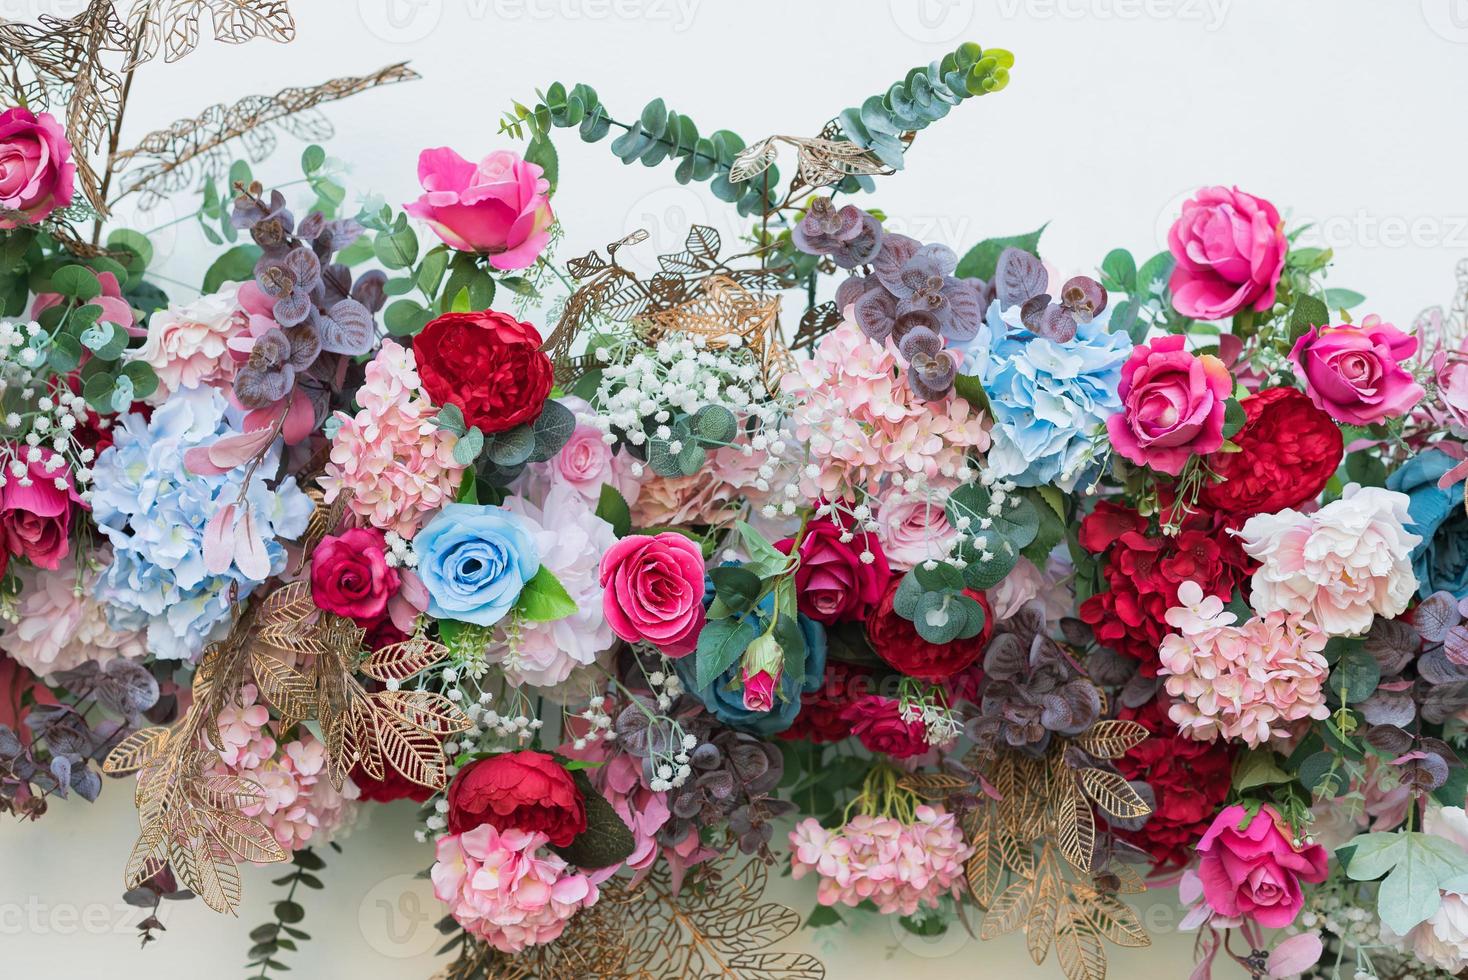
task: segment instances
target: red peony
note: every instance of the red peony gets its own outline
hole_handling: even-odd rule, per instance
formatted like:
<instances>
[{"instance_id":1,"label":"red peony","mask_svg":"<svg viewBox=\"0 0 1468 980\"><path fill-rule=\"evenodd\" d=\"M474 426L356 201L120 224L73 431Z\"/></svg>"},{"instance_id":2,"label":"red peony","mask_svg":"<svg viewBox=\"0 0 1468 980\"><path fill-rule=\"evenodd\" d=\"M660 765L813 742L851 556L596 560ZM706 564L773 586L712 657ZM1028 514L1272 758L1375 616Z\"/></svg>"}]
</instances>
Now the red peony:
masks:
<instances>
[{"instance_id":1,"label":"red peony","mask_svg":"<svg viewBox=\"0 0 1468 980\"><path fill-rule=\"evenodd\" d=\"M502 432L538 418L554 382L551 360L540 350L543 340L536 328L498 311L489 310L469 313L447 313L432 320L412 342L422 386L436 405L454 404L462 411L466 424L488 433Z\"/></svg>"},{"instance_id":2,"label":"red peony","mask_svg":"<svg viewBox=\"0 0 1468 980\"><path fill-rule=\"evenodd\" d=\"M800 549L800 563L795 576L799 612L824 624L865 619L881 599L890 577L890 568L876 535L862 531L854 532L840 528L827 517L809 521ZM782 552L789 553L794 539L785 539L775 544ZM861 560L862 553L870 553L872 560L866 563Z\"/></svg>"},{"instance_id":3,"label":"red peony","mask_svg":"<svg viewBox=\"0 0 1468 980\"><path fill-rule=\"evenodd\" d=\"M1200 505L1241 518L1297 506L1317 496L1340 465L1344 450L1341 431L1327 413L1316 407L1307 395L1291 387L1268 388L1240 402L1248 419L1232 440L1242 451L1231 453L1218 452L1207 457L1207 463L1222 481L1205 483L1199 496Z\"/></svg>"},{"instance_id":4,"label":"red peony","mask_svg":"<svg viewBox=\"0 0 1468 980\"><path fill-rule=\"evenodd\" d=\"M878 695L868 695L850 704L842 715L850 724L852 732L868 750L898 758L907 758L923 754L930 748L926 740L926 727L920 720L906 721L901 718L899 700Z\"/></svg>"},{"instance_id":5,"label":"red peony","mask_svg":"<svg viewBox=\"0 0 1468 980\"><path fill-rule=\"evenodd\" d=\"M1197 844L1224 803L1230 789L1233 749L1227 742L1201 742L1182 736L1167 715L1169 700L1165 695L1136 709L1122 708L1119 717L1140 722L1151 735L1115 762L1119 772L1130 781L1144 781L1152 787L1155 798L1154 809L1143 828L1135 831L1115 830L1119 837L1149 852L1158 868L1180 868L1191 862Z\"/></svg>"},{"instance_id":6,"label":"red peony","mask_svg":"<svg viewBox=\"0 0 1468 980\"><path fill-rule=\"evenodd\" d=\"M587 827L584 800L570 773L550 755L529 750L491 756L470 763L461 770L448 790L448 831L452 834L464 833L486 823L501 831L544 832L554 846L566 846Z\"/></svg>"},{"instance_id":7,"label":"red peony","mask_svg":"<svg viewBox=\"0 0 1468 980\"><path fill-rule=\"evenodd\" d=\"M380 780L373 778L359 764L350 772L350 778L360 791L359 799L363 802L386 803L404 799L409 799L419 803L427 801L434 793L432 789L415 783L403 776L391 765L384 766L384 778Z\"/></svg>"},{"instance_id":8,"label":"red peony","mask_svg":"<svg viewBox=\"0 0 1468 980\"><path fill-rule=\"evenodd\" d=\"M1158 665L1157 648L1172 629L1165 621L1167 611L1178 604L1177 588L1184 581L1196 581L1206 593L1228 601L1252 568L1250 562L1219 519L1196 513L1187 517L1176 537L1149 528L1149 523L1134 512L1115 504L1103 503L1083 521L1078 536L1083 546L1104 556L1106 563L1103 574L1107 587L1080 604L1079 617L1092 626L1099 643L1141 661L1144 675L1155 676Z\"/></svg>"},{"instance_id":9,"label":"red peony","mask_svg":"<svg viewBox=\"0 0 1468 980\"><path fill-rule=\"evenodd\" d=\"M944 644L931 643L921 637L913 623L897 614L894 609L894 598L903 576L893 575L880 602L866 623L867 637L876 653L888 664L903 674L932 683L945 681L974 663L982 654L993 631L992 610L987 598L981 591L966 589L964 594L978 601L985 611L985 622L982 631L973 637Z\"/></svg>"},{"instance_id":10,"label":"red peony","mask_svg":"<svg viewBox=\"0 0 1468 980\"><path fill-rule=\"evenodd\" d=\"M839 741L852 734L852 724L843 716L846 710L855 700L873 691L873 684L870 672L863 668L828 659L822 684L816 691L801 693L801 707L791 727L778 734L785 740L827 743Z\"/></svg>"},{"instance_id":11,"label":"red peony","mask_svg":"<svg viewBox=\"0 0 1468 980\"><path fill-rule=\"evenodd\" d=\"M388 602L399 586L398 571L386 563L385 541L383 532L374 528L352 528L338 535L326 535L311 553L312 598L318 608L351 619L362 627L375 625L386 615Z\"/></svg>"}]
</instances>

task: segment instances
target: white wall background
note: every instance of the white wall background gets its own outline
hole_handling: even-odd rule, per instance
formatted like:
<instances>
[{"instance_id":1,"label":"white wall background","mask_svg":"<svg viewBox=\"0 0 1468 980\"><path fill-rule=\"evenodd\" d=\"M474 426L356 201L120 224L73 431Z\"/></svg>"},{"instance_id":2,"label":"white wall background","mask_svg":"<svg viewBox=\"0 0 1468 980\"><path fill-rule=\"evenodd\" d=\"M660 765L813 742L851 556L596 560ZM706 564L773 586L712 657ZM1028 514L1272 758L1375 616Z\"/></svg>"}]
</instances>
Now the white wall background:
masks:
<instances>
[{"instance_id":1,"label":"white wall background","mask_svg":"<svg viewBox=\"0 0 1468 980\"><path fill-rule=\"evenodd\" d=\"M630 118L654 95L695 119L703 132L729 127L751 140L770 133L813 135L826 119L967 39L1016 52L1010 89L961 106L917 139L903 175L884 180L872 202L906 223L909 233L962 250L981 238L1024 231L1050 220L1041 251L1063 270L1090 270L1117 244L1144 256L1160 248L1177 205L1201 183L1233 183L1271 199L1294 220L1320 223L1312 244L1331 244L1339 259L1330 281L1368 294L1367 308L1401 324L1452 295L1454 264L1468 255L1468 204L1461 179L1468 141L1457 104L1468 83L1468 2L1457 0L619 0L295 0L300 38L291 45L206 46L181 64L148 66L139 76L126 129L131 138L216 103L410 60L425 78L326 108L338 131L329 151L347 163L352 192L399 202L416 195L416 152L448 143L470 158L508 144L496 131L501 112L555 80L589 82L618 118ZM122 866L136 827L127 785L110 783L97 806L63 805L39 824L0 827L0 953L7 975L48 966L56 976L242 975L247 930L268 915L269 870L249 874L241 919L217 918L196 903L168 908L163 941L139 954L131 930L137 917L117 902ZM411 841L411 807L377 808L325 874L329 891L307 896L309 943L291 975L317 978L427 976L437 910L425 885L410 878L430 857ZM643 254L675 249L691 220L736 233L732 211L701 190L676 186L668 169L624 168L602 144L586 147L564 132L557 209L567 231L564 258L646 226L654 235ZM822 949L832 978L875 976L897 970L926 977L1059 976L1054 963L1035 971L1014 937L981 947L959 935L927 945L883 923ZM1114 952L1112 976L1179 978L1191 968L1191 938L1171 930L1172 913L1162 906L1152 914L1156 949ZM197 282L211 251L186 223L164 234L165 275ZM75 12L80 0L0 0L0 17ZM300 146L287 137L274 163L256 169L265 178L295 176ZM126 222L147 230L193 209L184 199ZM804 910L812 901L810 882L777 884L774 892Z\"/></svg>"}]
</instances>

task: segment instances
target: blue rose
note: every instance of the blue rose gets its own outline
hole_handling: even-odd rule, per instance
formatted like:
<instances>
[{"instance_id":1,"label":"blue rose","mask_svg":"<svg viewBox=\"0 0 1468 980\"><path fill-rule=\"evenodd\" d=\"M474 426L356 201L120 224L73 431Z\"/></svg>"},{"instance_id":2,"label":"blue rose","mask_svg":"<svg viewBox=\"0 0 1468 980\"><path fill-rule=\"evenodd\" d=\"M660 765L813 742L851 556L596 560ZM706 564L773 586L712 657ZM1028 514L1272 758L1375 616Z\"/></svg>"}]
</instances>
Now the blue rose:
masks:
<instances>
[{"instance_id":1,"label":"blue rose","mask_svg":"<svg viewBox=\"0 0 1468 980\"><path fill-rule=\"evenodd\" d=\"M539 555L530 531L520 517L495 505L449 504L418 535L413 543L418 556L417 572L430 595L429 614L437 619L449 619L487 626L497 623L512 609L526 583L536 575L540 567Z\"/></svg>"},{"instance_id":2,"label":"blue rose","mask_svg":"<svg viewBox=\"0 0 1468 980\"><path fill-rule=\"evenodd\" d=\"M1387 481L1388 488L1407 494L1410 499L1408 511L1413 523L1406 529L1424 538L1411 555L1420 597L1425 598L1437 591L1446 591L1460 599L1468 597L1468 515L1464 509L1464 484L1458 482L1445 491L1437 487L1438 478L1454 466L1456 461L1440 450L1429 450L1420 453L1390 475Z\"/></svg>"},{"instance_id":3,"label":"blue rose","mask_svg":"<svg viewBox=\"0 0 1468 980\"><path fill-rule=\"evenodd\" d=\"M769 712L750 711L743 706L743 693L737 683L742 663L738 660L709 686L702 689L696 689L696 654L674 660L675 669L684 686L702 701L708 711L722 723L732 728L759 736L770 736L786 730L792 725L801 707L801 693L814 693L823 683L827 650L826 632L820 623L798 614L797 623L807 647L804 675L797 677L788 672L781 673L775 705ZM759 605L754 613L746 614L746 618L752 617L761 634L769 625L769 617L773 610L773 595L768 595ZM707 597L711 601L713 594L710 582Z\"/></svg>"}]
</instances>

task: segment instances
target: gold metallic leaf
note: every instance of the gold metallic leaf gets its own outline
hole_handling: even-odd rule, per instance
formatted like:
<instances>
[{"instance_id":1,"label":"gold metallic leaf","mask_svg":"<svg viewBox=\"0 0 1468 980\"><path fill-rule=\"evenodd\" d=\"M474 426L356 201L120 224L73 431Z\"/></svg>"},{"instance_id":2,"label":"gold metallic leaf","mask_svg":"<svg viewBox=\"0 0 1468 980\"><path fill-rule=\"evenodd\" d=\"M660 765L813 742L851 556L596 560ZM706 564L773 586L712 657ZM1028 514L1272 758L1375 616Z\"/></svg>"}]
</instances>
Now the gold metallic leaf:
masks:
<instances>
[{"instance_id":1,"label":"gold metallic leaf","mask_svg":"<svg viewBox=\"0 0 1468 980\"><path fill-rule=\"evenodd\" d=\"M360 666L359 671L379 681L405 681L448 656L448 649L443 644L430 640L421 633L401 642L388 645L373 651Z\"/></svg>"},{"instance_id":2,"label":"gold metallic leaf","mask_svg":"<svg viewBox=\"0 0 1468 980\"><path fill-rule=\"evenodd\" d=\"M1119 758L1148 737L1147 729L1138 722L1119 719L1098 721L1076 740L1076 745L1097 758L1112 759Z\"/></svg>"},{"instance_id":3,"label":"gold metallic leaf","mask_svg":"<svg viewBox=\"0 0 1468 980\"><path fill-rule=\"evenodd\" d=\"M164 727L150 727L134 731L115 745L103 763L103 772L110 775L124 774L142 768L152 761L166 746L170 731Z\"/></svg>"},{"instance_id":4,"label":"gold metallic leaf","mask_svg":"<svg viewBox=\"0 0 1468 980\"><path fill-rule=\"evenodd\" d=\"M1130 819L1145 816L1151 812L1151 808L1120 774L1096 768L1084 768L1079 773L1080 782L1087 794L1106 812L1119 819Z\"/></svg>"},{"instance_id":5,"label":"gold metallic leaf","mask_svg":"<svg viewBox=\"0 0 1468 980\"><path fill-rule=\"evenodd\" d=\"M1054 939L1057 957L1067 980L1104 980L1106 973L1106 955L1099 935L1084 915L1068 903L1060 910L1057 918Z\"/></svg>"}]
</instances>

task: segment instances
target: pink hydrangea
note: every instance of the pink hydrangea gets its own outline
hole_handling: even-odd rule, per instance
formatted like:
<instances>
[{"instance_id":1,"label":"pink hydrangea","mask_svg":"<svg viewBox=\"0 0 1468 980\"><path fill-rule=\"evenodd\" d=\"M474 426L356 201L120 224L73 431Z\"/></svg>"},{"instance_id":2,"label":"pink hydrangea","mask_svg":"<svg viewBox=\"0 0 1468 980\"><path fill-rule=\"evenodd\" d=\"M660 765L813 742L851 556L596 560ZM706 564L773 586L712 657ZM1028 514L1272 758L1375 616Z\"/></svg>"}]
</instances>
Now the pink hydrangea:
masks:
<instances>
[{"instance_id":1,"label":"pink hydrangea","mask_svg":"<svg viewBox=\"0 0 1468 980\"><path fill-rule=\"evenodd\" d=\"M1166 690L1175 700L1168 715L1184 734L1199 741L1234 739L1253 746L1290 735L1296 721L1329 717L1324 695L1328 668L1323 652L1328 636L1306 620L1276 611L1239 626L1218 597L1206 596L1197 582L1183 582L1177 591L1181 605L1168 611L1166 621L1180 632L1165 637L1159 649L1159 674L1166 677Z\"/></svg>"},{"instance_id":2,"label":"pink hydrangea","mask_svg":"<svg viewBox=\"0 0 1468 980\"><path fill-rule=\"evenodd\" d=\"M671 817L666 793L649 789L642 777L642 767L634 757L620 752L608 758L601 742L595 742L575 755L591 760L606 759L606 764L592 769L590 779L632 832L634 839L634 850L624 862L626 868L635 872L631 881L637 882L651 869L661 855L670 866L672 887L677 891L688 869L717 855L717 851L705 847L691 823L679 839L671 843L661 840L659 835Z\"/></svg>"},{"instance_id":3,"label":"pink hydrangea","mask_svg":"<svg viewBox=\"0 0 1468 980\"><path fill-rule=\"evenodd\" d=\"M257 702L258 691L252 683L241 689L240 703L220 711L218 729L223 745L215 747L221 759L212 772L244 777L258 786L262 799L241 811L264 822L280 845L289 851L298 850L315 841L318 845L342 828L352 812L352 803L360 793L349 778L338 791L332 784L327 773L326 746L307 731L283 744L279 741L278 722L271 721L266 706Z\"/></svg>"},{"instance_id":4,"label":"pink hydrangea","mask_svg":"<svg viewBox=\"0 0 1468 980\"><path fill-rule=\"evenodd\" d=\"M129 355L130 359L149 364L158 376L158 387L148 401L161 405L175 390L206 385L223 388L231 382L235 372L236 362L228 346L233 337L246 329L246 317L240 310L238 282L223 285L217 292L201 296L190 302L166 307L153 313L149 320L144 344Z\"/></svg>"},{"instance_id":5,"label":"pink hydrangea","mask_svg":"<svg viewBox=\"0 0 1468 980\"><path fill-rule=\"evenodd\" d=\"M1350 484L1339 498L1309 515L1291 509L1251 517L1239 531L1245 552L1262 563L1252 578L1251 604L1257 614L1280 612L1309 619L1328 635L1359 635L1367 632L1376 616L1392 618L1404 611L1418 589L1410 554L1422 538L1404 529L1413 522L1408 512L1409 497L1387 489Z\"/></svg>"},{"instance_id":6,"label":"pink hydrangea","mask_svg":"<svg viewBox=\"0 0 1468 980\"><path fill-rule=\"evenodd\" d=\"M920 906L937 907L942 894L960 896L964 880L964 863L974 850L964 839L954 816L937 807L918 805L912 823L904 823L894 818L859 815L837 830L828 830L811 818L801 821L790 835L793 877L799 879L814 871L820 878L816 899L821 904L855 906L868 899L884 914L912 915Z\"/></svg>"},{"instance_id":7,"label":"pink hydrangea","mask_svg":"<svg viewBox=\"0 0 1468 980\"><path fill-rule=\"evenodd\" d=\"M565 859L540 849L549 841L544 833L509 830L502 832L485 823L469 832L444 836L437 841L436 862L430 870L436 896L448 906L451 915L465 930L505 953L517 953L528 947L548 943L560 936L570 918L581 909L595 904L600 893L588 875L570 871Z\"/></svg>"},{"instance_id":8,"label":"pink hydrangea","mask_svg":"<svg viewBox=\"0 0 1468 980\"><path fill-rule=\"evenodd\" d=\"M93 553L78 573L73 552L67 551L54 571L20 563L13 565L21 588L16 618L6 623L0 638L0 649L39 677L77 668L87 661L103 664L117 657L140 658L146 654L146 635L140 631L113 631L107 619L106 606L95 598L92 590L102 570L110 560L110 549Z\"/></svg>"},{"instance_id":9,"label":"pink hydrangea","mask_svg":"<svg viewBox=\"0 0 1468 980\"><path fill-rule=\"evenodd\" d=\"M329 462L320 481L329 503L344 491L350 493L349 508L370 525L411 539L427 514L452 501L464 468L452 458L457 437L434 424L435 408L422 394L413 351L387 340L366 369L364 383L356 395L360 408L354 417L339 412L340 427L333 439Z\"/></svg>"},{"instance_id":10,"label":"pink hydrangea","mask_svg":"<svg viewBox=\"0 0 1468 980\"><path fill-rule=\"evenodd\" d=\"M780 392L792 402L791 412L796 436L809 445L816 472L803 478L802 491L811 498L846 499L856 487L878 497L896 481L918 473L930 480L956 481L966 470L965 456L971 451L985 452L991 443L983 417L960 396L934 403L917 400L900 376L900 363L893 346L868 339L854 323L846 322L821 340L813 355L781 379Z\"/></svg>"}]
</instances>

